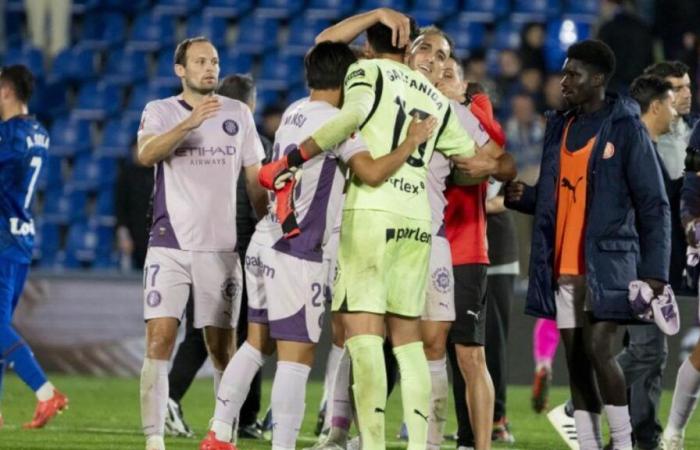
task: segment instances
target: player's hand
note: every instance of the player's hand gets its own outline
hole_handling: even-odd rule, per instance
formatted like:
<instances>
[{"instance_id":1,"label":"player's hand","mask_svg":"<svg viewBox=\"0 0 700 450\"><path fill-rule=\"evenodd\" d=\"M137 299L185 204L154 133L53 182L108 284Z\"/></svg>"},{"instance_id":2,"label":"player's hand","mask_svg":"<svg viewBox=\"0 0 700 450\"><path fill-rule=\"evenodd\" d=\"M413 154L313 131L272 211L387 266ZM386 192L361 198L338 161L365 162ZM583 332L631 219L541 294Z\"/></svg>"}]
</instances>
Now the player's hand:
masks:
<instances>
[{"instance_id":1,"label":"player's hand","mask_svg":"<svg viewBox=\"0 0 700 450\"><path fill-rule=\"evenodd\" d=\"M505 183L505 198L507 202L519 202L522 198L524 194L526 185L520 181L510 181Z\"/></svg>"},{"instance_id":2,"label":"player's hand","mask_svg":"<svg viewBox=\"0 0 700 450\"><path fill-rule=\"evenodd\" d=\"M221 107L221 104L216 96L207 96L200 104L194 107L190 116L182 123L186 130L190 131L199 127L206 120L215 116L219 111Z\"/></svg>"},{"instance_id":3,"label":"player's hand","mask_svg":"<svg viewBox=\"0 0 700 450\"><path fill-rule=\"evenodd\" d=\"M471 157L457 156L450 157L456 168L465 175L472 178L482 178L490 176L498 170L498 163L496 159L484 152L477 152L475 156Z\"/></svg>"},{"instance_id":4,"label":"player's hand","mask_svg":"<svg viewBox=\"0 0 700 450\"><path fill-rule=\"evenodd\" d=\"M392 33L392 43L395 47L400 48L407 46L410 42L410 21L407 16L397 11L387 8L379 8L377 11L377 17L379 22L391 29Z\"/></svg>"},{"instance_id":5,"label":"player's hand","mask_svg":"<svg viewBox=\"0 0 700 450\"><path fill-rule=\"evenodd\" d=\"M427 141L434 133L437 127L437 118L430 116L422 120L419 120L418 116L414 116L409 126L406 139L411 141L413 145L417 147Z\"/></svg>"},{"instance_id":6,"label":"player's hand","mask_svg":"<svg viewBox=\"0 0 700 450\"><path fill-rule=\"evenodd\" d=\"M700 247L700 221L697 219L693 219L687 224L685 228L686 240L689 246L696 248Z\"/></svg>"}]
</instances>

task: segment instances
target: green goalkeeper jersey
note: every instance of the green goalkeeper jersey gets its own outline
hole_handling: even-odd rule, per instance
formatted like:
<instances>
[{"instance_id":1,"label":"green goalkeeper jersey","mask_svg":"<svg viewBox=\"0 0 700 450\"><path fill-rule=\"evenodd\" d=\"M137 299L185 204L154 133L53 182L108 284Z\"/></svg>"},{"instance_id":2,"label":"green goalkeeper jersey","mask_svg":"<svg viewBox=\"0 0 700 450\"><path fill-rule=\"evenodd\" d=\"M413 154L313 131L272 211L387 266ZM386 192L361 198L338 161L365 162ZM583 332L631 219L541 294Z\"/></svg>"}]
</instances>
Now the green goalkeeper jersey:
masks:
<instances>
[{"instance_id":1,"label":"green goalkeeper jersey","mask_svg":"<svg viewBox=\"0 0 700 450\"><path fill-rule=\"evenodd\" d=\"M375 159L387 154L397 147L405 139L413 114L423 118L429 115L438 118L438 129L427 142L419 146L400 169L378 188L363 184L356 175L351 178L344 205L344 210L381 210L416 219L430 221L431 217L426 188L428 163L435 149L449 156L455 155L474 156L474 143L464 130L451 108L449 100L420 72L412 70L406 65L387 59L360 60L348 68L344 86L344 104L340 114L328 122L313 135L315 142L324 150L332 147L358 128L371 154Z\"/></svg>"}]
</instances>

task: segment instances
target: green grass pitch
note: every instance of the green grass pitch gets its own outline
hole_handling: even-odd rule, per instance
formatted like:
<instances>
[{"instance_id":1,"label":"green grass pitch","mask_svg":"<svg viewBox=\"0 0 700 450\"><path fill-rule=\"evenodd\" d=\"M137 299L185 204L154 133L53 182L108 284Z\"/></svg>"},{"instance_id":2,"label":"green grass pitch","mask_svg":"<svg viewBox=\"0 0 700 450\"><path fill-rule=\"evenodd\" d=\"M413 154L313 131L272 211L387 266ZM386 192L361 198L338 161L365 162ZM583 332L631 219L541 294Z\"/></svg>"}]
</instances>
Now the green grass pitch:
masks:
<instances>
[{"instance_id":1,"label":"green grass pitch","mask_svg":"<svg viewBox=\"0 0 700 450\"><path fill-rule=\"evenodd\" d=\"M139 384L137 379L97 378L69 376L52 376L52 381L70 397L70 410L53 420L44 430L21 430L21 424L29 420L35 405L33 394L13 375L6 376L2 409L5 419L5 427L0 430L0 449L25 450L139 450L144 448L144 441L140 431L140 419L138 401ZM529 386L511 386L508 392L509 417L516 440L516 444L494 447L498 449L548 450L565 448L544 415L536 415L530 410ZM199 440L205 432L213 407L212 380L203 379L195 382L183 401L186 418L197 434L197 439L165 438L168 450L197 450ZM313 431L322 385L315 380L308 385L306 415L297 448L309 447L314 441ZM401 419L400 394L397 389L392 396L387 407L387 420L388 448L404 448L395 438ZM700 413L694 417L687 430L686 449L700 449ZM270 443L240 439L238 449L245 450L270 449ZM556 388L551 391L550 404L555 405L567 399L567 389ZM672 392L664 391L661 419L666 420ZM267 405L270 389L270 380L266 380L263 393L263 410ZM451 405L451 412L446 431L452 432L456 428ZM454 442L446 442L443 448L454 448Z\"/></svg>"}]
</instances>

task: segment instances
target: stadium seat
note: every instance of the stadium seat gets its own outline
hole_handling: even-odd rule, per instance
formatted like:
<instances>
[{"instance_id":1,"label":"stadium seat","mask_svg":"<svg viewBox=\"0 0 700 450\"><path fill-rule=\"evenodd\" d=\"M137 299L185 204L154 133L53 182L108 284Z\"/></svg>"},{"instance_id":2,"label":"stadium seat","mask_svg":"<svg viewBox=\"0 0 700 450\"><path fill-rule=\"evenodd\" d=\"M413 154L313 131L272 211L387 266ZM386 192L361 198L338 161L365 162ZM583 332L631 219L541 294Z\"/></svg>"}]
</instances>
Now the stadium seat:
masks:
<instances>
[{"instance_id":1,"label":"stadium seat","mask_svg":"<svg viewBox=\"0 0 700 450\"><path fill-rule=\"evenodd\" d=\"M121 86L100 81L82 85L79 91L77 101L72 113L74 117L82 119L101 120L114 115L121 109L123 101L123 94Z\"/></svg>"},{"instance_id":2,"label":"stadium seat","mask_svg":"<svg viewBox=\"0 0 700 450\"><path fill-rule=\"evenodd\" d=\"M98 76L97 67L97 54L95 50L80 45L60 51L55 58L52 65L52 70L47 79L51 82L82 82L93 79Z\"/></svg>"},{"instance_id":3,"label":"stadium seat","mask_svg":"<svg viewBox=\"0 0 700 450\"><path fill-rule=\"evenodd\" d=\"M102 187L98 192L95 203L95 217L99 225L109 225L114 226L116 221L115 214L115 199L114 186Z\"/></svg>"},{"instance_id":4,"label":"stadium seat","mask_svg":"<svg viewBox=\"0 0 700 450\"><path fill-rule=\"evenodd\" d=\"M133 23L127 46L133 49L147 51L156 51L163 47L174 46L176 42L176 26L174 17L163 15L158 15L151 13L146 13L136 17Z\"/></svg>"},{"instance_id":5,"label":"stadium seat","mask_svg":"<svg viewBox=\"0 0 700 450\"><path fill-rule=\"evenodd\" d=\"M45 164L44 167L41 171L40 176L37 182L37 189L41 191L48 190L61 189L64 181L63 176L63 166L64 158L58 156L54 156L50 151Z\"/></svg>"},{"instance_id":6,"label":"stadium seat","mask_svg":"<svg viewBox=\"0 0 700 450\"><path fill-rule=\"evenodd\" d=\"M99 180L99 189L109 188L113 187L118 175L118 164L117 159L105 157L95 157L98 166Z\"/></svg>"},{"instance_id":7,"label":"stadium seat","mask_svg":"<svg viewBox=\"0 0 700 450\"><path fill-rule=\"evenodd\" d=\"M27 66L32 73L37 78L42 78L44 75L43 56L41 51L27 44L20 47L8 47L6 52L2 60L3 65L8 65L21 64Z\"/></svg>"},{"instance_id":8,"label":"stadium seat","mask_svg":"<svg viewBox=\"0 0 700 450\"><path fill-rule=\"evenodd\" d=\"M91 147L91 137L90 122L73 116L56 118L50 129L51 143L51 154L57 156L62 156L66 157L89 152Z\"/></svg>"},{"instance_id":9,"label":"stadium seat","mask_svg":"<svg viewBox=\"0 0 700 450\"><path fill-rule=\"evenodd\" d=\"M100 168L98 164L98 161L89 154L85 154L77 156L73 163L73 168L69 186L74 190L79 191L95 191L101 182L100 175Z\"/></svg>"},{"instance_id":10,"label":"stadium seat","mask_svg":"<svg viewBox=\"0 0 700 450\"><path fill-rule=\"evenodd\" d=\"M268 89L263 86L258 85L257 91L256 104L256 111L261 113L267 105L273 105L279 103L281 99L281 95L279 90L275 89Z\"/></svg>"},{"instance_id":11,"label":"stadium seat","mask_svg":"<svg viewBox=\"0 0 700 450\"><path fill-rule=\"evenodd\" d=\"M97 146L95 154L100 157L119 158L127 158L131 153L133 144L135 143L137 130L139 122L138 119L119 118L108 121L103 130L101 144Z\"/></svg>"},{"instance_id":12,"label":"stadium seat","mask_svg":"<svg viewBox=\"0 0 700 450\"><path fill-rule=\"evenodd\" d=\"M545 55L547 70L552 72L560 70L566 57L566 52L569 46L575 42L586 39L590 36L590 25L586 23L578 22L568 19L551 21L547 25L546 29L545 48Z\"/></svg>"},{"instance_id":13,"label":"stadium seat","mask_svg":"<svg viewBox=\"0 0 700 450\"><path fill-rule=\"evenodd\" d=\"M69 228L66 239L65 256L64 267L73 269L90 267L95 258L98 240L97 235L97 225L92 221L88 222L84 221L80 221L72 224Z\"/></svg>"},{"instance_id":14,"label":"stadium seat","mask_svg":"<svg viewBox=\"0 0 700 450\"><path fill-rule=\"evenodd\" d=\"M258 82L257 86L263 89L282 90L286 89L290 86L302 82L303 78L303 61L302 57L298 55L282 54L276 54L272 53L265 56L263 60Z\"/></svg>"},{"instance_id":15,"label":"stadium seat","mask_svg":"<svg viewBox=\"0 0 700 450\"><path fill-rule=\"evenodd\" d=\"M238 36L234 46L240 52L255 54L262 54L277 47L278 43L277 37L279 28L279 24L277 20L266 18L253 14L241 20L239 24Z\"/></svg>"},{"instance_id":16,"label":"stadium seat","mask_svg":"<svg viewBox=\"0 0 700 450\"><path fill-rule=\"evenodd\" d=\"M523 23L535 21L540 22L546 22L548 18L552 18L558 15L561 9L561 0L514 0L513 8L510 20Z\"/></svg>"},{"instance_id":17,"label":"stadium seat","mask_svg":"<svg viewBox=\"0 0 700 450\"><path fill-rule=\"evenodd\" d=\"M43 203L42 217L45 223L60 225L69 223L70 215L69 210L70 206L69 197L64 194L66 188L55 188L46 191L44 196Z\"/></svg>"},{"instance_id":18,"label":"stadium seat","mask_svg":"<svg viewBox=\"0 0 700 450\"><path fill-rule=\"evenodd\" d=\"M61 248L61 236L60 225L46 221L42 221L37 228L36 245L39 250L38 254L39 266L45 268L51 268L56 266L59 258L59 252Z\"/></svg>"},{"instance_id":19,"label":"stadium seat","mask_svg":"<svg viewBox=\"0 0 700 450\"><path fill-rule=\"evenodd\" d=\"M509 0L465 0L462 10L468 13L471 21L488 22L492 22L507 15L510 9L510 4Z\"/></svg>"},{"instance_id":20,"label":"stadium seat","mask_svg":"<svg viewBox=\"0 0 700 450\"><path fill-rule=\"evenodd\" d=\"M208 0L207 5L202 11L204 15L207 15L230 18L235 18L240 17L248 13L253 8L253 0Z\"/></svg>"},{"instance_id":21,"label":"stadium seat","mask_svg":"<svg viewBox=\"0 0 700 450\"><path fill-rule=\"evenodd\" d=\"M109 53L105 70L103 76L103 80L107 82L121 84L123 85L140 83L148 77L148 60L146 52L138 50L118 48Z\"/></svg>"},{"instance_id":22,"label":"stadium seat","mask_svg":"<svg viewBox=\"0 0 700 450\"><path fill-rule=\"evenodd\" d=\"M69 89L65 82L49 82L39 80L35 86L35 92L30 101L29 108L31 113L37 115L39 121L46 123L56 117L68 114L68 108L67 96Z\"/></svg>"},{"instance_id":23,"label":"stadium seat","mask_svg":"<svg viewBox=\"0 0 700 450\"><path fill-rule=\"evenodd\" d=\"M408 11L408 5L406 0L362 0L359 6L359 10L363 11L370 10L383 7L390 8L400 11Z\"/></svg>"},{"instance_id":24,"label":"stadium seat","mask_svg":"<svg viewBox=\"0 0 700 450\"><path fill-rule=\"evenodd\" d=\"M152 8L153 13L159 15L166 15L185 16L201 9L203 1L201 0L158 0Z\"/></svg>"},{"instance_id":25,"label":"stadium seat","mask_svg":"<svg viewBox=\"0 0 700 450\"><path fill-rule=\"evenodd\" d=\"M578 19L588 22L590 17L597 18L600 11L600 0L564 0L564 15L575 20Z\"/></svg>"},{"instance_id":26,"label":"stadium seat","mask_svg":"<svg viewBox=\"0 0 700 450\"><path fill-rule=\"evenodd\" d=\"M140 12L150 7L151 0L131 0L127 1L121 0L100 0L100 8L103 10L114 10L123 12L132 15Z\"/></svg>"},{"instance_id":27,"label":"stadium seat","mask_svg":"<svg viewBox=\"0 0 700 450\"><path fill-rule=\"evenodd\" d=\"M326 19L316 19L303 16L293 20L290 24L287 42L284 47L284 51L290 54L305 55L309 48L314 45L316 36L331 24Z\"/></svg>"},{"instance_id":28,"label":"stadium seat","mask_svg":"<svg viewBox=\"0 0 700 450\"><path fill-rule=\"evenodd\" d=\"M520 34L522 29L522 24L513 22L509 20L503 20L498 23L494 31L493 36L492 46L499 50L508 49L516 49L520 46L521 38Z\"/></svg>"},{"instance_id":29,"label":"stadium seat","mask_svg":"<svg viewBox=\"0 0 700 450\"><path fill-rule=\"evenodd\" d=\"M456 51L460 56L464 56L461 53L468 50L483 47L485 39L485 27L483 23L471 21L471 15L466 13L461 13L456 17L452 18L445 22L443 27L444 31L450 35L454 41Z\"/></svg>"},{"instance_id":30,"label":"stadium seat","mask_svg":"<svg viewBox=\"0 0 700 450\"><path fill-rule=\"evenodd\" d=\"M443 19L452 15L456 12L459 6L458 0L423 0L425 1L415 2L413 8L409 10L409 15L416 18L421 25L426 25L441 22Z\"/></svg>"},{"instance_id":31,"label":"stadium seat","mask_svg":"<svg viewBox=\"0 0 700 450\"><path fill-rule=\"evenodd\" d=\"M131 117L136 117L140 118L142 112L147 103L152 100L165 98L174 95L174 92L172 88L161 86L154 83L149 84L141 84L134 87L129 97L126 108L125 114Z\"/></svg>"},{"instance_id":32,"label":"stadium seat","mask_svg":"<svg viewBox=\"0 0 700 450\"><path fill-rule=\"evenodd\" d=\"M87 205L88 195L87 191L72 189L71 185L67 185L64 194L68 201L68 214L69 222L72 223L80 222L85 220L87 216Z\"/></svg>"},{"instance_id":33,"label":"stadium seat","mask_svg":"<svg viewBox=\"0 0 700 450\"><path fill-rule=\"evenodd\" d=\"M255 13L261 17L280 19L287 19L298 13L303 8L304 4L303 0L259 0Z\"/></svg>"},{"instance_id":34,"label":"stadium seat","mask_svg":"<svg viewBox=\"0 0 700 450\"><path fill-rule=\"evenodd\" d=\"M102 224L99 220L95 231L96 233L97 241L95 251L95 258L92 267L95 269L115 269L118 265L118 259L114 248L115 246L115 232L114 225Z\"/></svg>"},{"instance_id":35,"label":"stadium seat","mask_svg":"<svg viewBox=\"0 0 700 450\"><path fill-rule=\"evenodd\" d=\"M305 11L306 17L331 20L336 19L350 15L354 8L353 1L339 0L310 0Z\"/></svg>"},{"instance_id":36,"label":"stadium seat","mask_svg":"<svg viewBox=\"0 0 700 450\"><path fill-rule=\"evenodd\" d=\"M309 96L309 92L305 85L300 85L295 88L289 91L287 98L287 103L290 104L302 98Z\"/></svg>"},{"instance_id":37,"label":"stadium seat","mask_svg":"<svg viewBox=\"0 0 700 450\"><path fill-rule=\"evenodd\" d=\"M86 48L90 48L100 50L104 50L111 46L122 43L126 40L127 32L127 20L124 14L117 12L101 12L103 13L91 14L83 21L82 30L80 38L80 45Z\"/></svg>"},{"instance_id":38,"label":"stadium seat","mask_svg":"<svg viewBox=\"0 0 700 450\"><path fill-rule=\"evenodd\" d=\"M220 52L220 76L223 77L235 73L247 73L251 72L253 59L252 55L248 53L243 53L239 52L236 46L232 46L224 52ZM178 87L180 86L178 78Z\"/></svg>"},{"instance_id":39,"label":"stadium seat","mask_svg":"<svg viewBox=\"0 0 700 450\"><path fill-rule=\"evenodd\" d=\"M205 36L218 48L224 47L226 45L227 23L224 17L208 15L201 14L203 15L195 15L187 18L186 36Z\"/></svg>"},{"instance_id":40,"label":"stadium seat","mask_svg":"<svg viewBox=\"0 0 700 450\"><path fill-rule=\"evenodd\" d=\"M71 5L71 11L73 15L82 15L92 11L100 5L100 0L72 0Z\"/></svg>"},{"instance_id":41,"label":"stadium seat","mask_svg":"<svg viewBox=\"0 0 700 450\"><path fill-rule=\"evenodd\" d=\"M23 5L20 11L12 11L8 8L5 13L5 27L6 49L22 47L26 41L23 32L23 26L26 22L24 11L24 7Z\"/></svg>"}]
</instances>

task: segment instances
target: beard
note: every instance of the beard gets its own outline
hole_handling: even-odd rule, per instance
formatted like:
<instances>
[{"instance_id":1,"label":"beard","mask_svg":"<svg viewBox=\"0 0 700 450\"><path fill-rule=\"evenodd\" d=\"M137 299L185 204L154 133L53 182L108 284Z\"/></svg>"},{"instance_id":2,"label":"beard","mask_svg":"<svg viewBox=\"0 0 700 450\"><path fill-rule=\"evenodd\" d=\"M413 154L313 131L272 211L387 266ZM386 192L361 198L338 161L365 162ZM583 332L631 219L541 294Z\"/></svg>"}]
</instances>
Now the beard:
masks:
<instances>
[{"instance_id":1,"label":"beard","mask_svg":"<svg viewBox=\"0 0 700 450\"><path fill-rule=\"evenodd\" d=\"M210 87L205 87L199 86L195 84L191 81L187 79L185 79L185 83L189 90L200 95L208 95L214 92L216 88L216 86Z\"/></svg>"}]
</instances>

